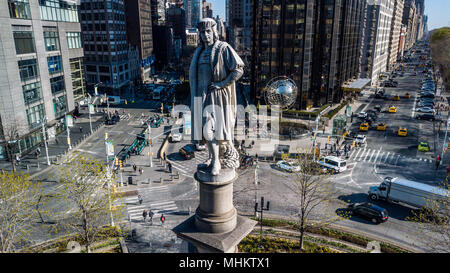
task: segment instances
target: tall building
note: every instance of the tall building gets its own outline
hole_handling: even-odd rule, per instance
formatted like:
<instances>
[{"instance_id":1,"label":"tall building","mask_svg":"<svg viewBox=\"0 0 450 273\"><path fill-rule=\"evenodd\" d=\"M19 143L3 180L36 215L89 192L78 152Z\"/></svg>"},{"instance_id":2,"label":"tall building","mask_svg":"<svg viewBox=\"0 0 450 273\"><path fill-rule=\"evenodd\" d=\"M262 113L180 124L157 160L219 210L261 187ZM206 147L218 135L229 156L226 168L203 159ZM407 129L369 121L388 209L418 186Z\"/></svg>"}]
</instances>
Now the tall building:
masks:
<instances>
[{"instance_id":1,"label":"tall building","mask_svg":"<svg viewBox=\"0 0 450 273\"><path fill-rule=\"evenodd\" d=\"M263 90L268 81L278 76L287 76L295 81L299 89L299 93L294 108L303 109L310 106L317 106L327 103L338 102L343 96L341 85L348 80L357 77L360 24L365 0L340 0L326 1L304 0L294 2L283 0L279 1L265 0L255 1L253 8L253 34L251 72L251 94L252 98L263 103Z\"/></svg>"},{"instance_id":2,"label":"tall building","mask_svg":"<svg viewBox=\"0 0 450 273\"><path fill-rule=\"evenodd\" d=\"M239 55L240 55L245 59L250 57L252 28L252 20L253 8L251 0L228 0L226 5L227 11L226 10L227 18L227 40L233 47Z\"/></svg>"},{"instance_id":3,"label":"tall building","mask_svg":"<svg viewBox=\"0 0 450 273\"><path fill-rule=\"evenodd\" d=\"M77 1L48 1L8 0L0 2L0 131L0 158L8 158L5 146L5 141L13 140L6 136L17 129L17 133L14 140L18 140L18 144L12 153L25 153L33 149L43 141L41 123L46 124L47 132L47 137L52 138L64 129L64 114L73 112L78 101L85 97L85 83L83 67L83 52L78 14Z\"/></svg>"},{"instance_id":4,"label":"tall building","mask_svg":"<svg viewBox=\"0 0 450 273\"><path fill-rule=\"evenodd\" d=\"M409 50L414 44L417 36L416 30L417 32L417 10L415 2L415 0L405 0L404 10L402 23L406 26L405 48L405 50Z\"/></svg>"},{"instance_id":5,"label":"tall building","mask_svg":"<svg viewBox=\"0 0 450 273\"><path fill-rule=\"evenodd\" d=\"M177 6L175 5L170 5L168 9L167 10L167 16L166 25L172 28L173 30L174 40L179 39L181 40L181 44L182 46L186 45L186 23L185 19L186 17L185 13L185 9Z\"/></svg>"},{"instance_id":6,"label":"tall building","mask_svg":"<svg viewBox=\"0 0 450 273\"><path fill-rule=\"evenodd\" d=\"M367 4L365 10L365 14L363 22L361 52L360 77L371 79L372 86L378 82L378 78L381 72L387 71L389 46L389 40L394 9L394 0L387 0L385 1L378 1L376 5L371 4Z\"/></svg>"},{"instance_id":7,"label":"tall building","mask_svg":"<svg viewBox=\"0 0 450 273\"><path fill-rule=\"evenodd\" d=\"M196 28L198 23L202 18L202 0L183 0L183 5L185 9L186 15L186 27L189 28Z\"/></svg>"},{"instance_id":8,"label":"tall building","mask_svg":"<svg viewBox=\"0 0 450 273\"><path fill-rule=\"evenodd\" d=\"M220 40L225 41L226 41L226 29L224 21L217 15L215 19L215 20L217 24L217 28L220 39Z\"/></svg>"},{"instance_id":9,"label":"tall building","mask_svg":"<svg viewBox=\"0 0 450 273\"><path fill-rule=\"evenodd\" d=\"M150 0L151 2L152 26L153 25L154 26L158 25L163 26L161 25L165 25L166 19L166 1L168 0Z\"/></svg>"},{"instance_id":10,"label":"tall building","mask_svg":"<svg viewBox=\"0 0 450 273\"><path fill-rule=\"evenodd\" d=\"M130 81L135 80L131 78L132 73L136 68L130 67L136 63L133 60L129 61L130 51L127 35L126 21L124 1L120 0L95 2L88 0L81 0L80 11L83 44L85 53L85 61L86 79L88 86L92 87L98 83L99 89L111 94L120 94L130 88ZM138 50L135 46L133 50Z\"/></svg>"},{"instance_id":11,"label":"tall building","mask_svg":"<svg viewBox=\"0 0 450 273\"><path fill-rule=\"evenodd\" d=\"M402 59L404 55L405 48L406 38L407 27L404 25L402 25L399 38L398 53L398 59Z\"/></svg>"},{"instance_id":12,"label":"tall building","mask_svg":"<svg viewBox=\"0 0 450 273\"><path fill-rule=\"evenodd\" d=\"M144 82L149 80L151 75L151 68L153 49L153 45L151 7L151 0L125 0L126 20L126 26L128 43L138 50L139 68L140 72L137 78L135 77L130 77L133 79Z\"/></svg>"},{"instance_id":13,"label":"tall building","mask_svg":"<svg viewBox=\"0 0 450 273\"><path fill-rule=\"evenodd\" d=\"M420 40L423 38L424 30L424 23L425 25L424 16L424 8L425 10L424 0L416 0L417 14L417 22L416 41L419 40Z\"/></svg>"},{"instance_id":14,"label":"tall building","mask_svg":"<svg viewBox=\"0 0 450 273\"><path fill-rule=\"evenodd\" d=\"M205 1L207 0L202 0L202 10L203 18L213 18L213 16L212 3Z\"/></svg>"},{"instance_id":15,"label":"tall building","mask_svg":"<svg viewBox=\"0 0 450 273\"><path fill-rule=\"evenodd\" d=\"M397 61L398 57L399 42L402 24L403 15L404 7L404 0L394 0L394 9L392 19L390 35L389 41L388 58L388 69L392 69L394 65Z\"/></svg>"}]
</instances>

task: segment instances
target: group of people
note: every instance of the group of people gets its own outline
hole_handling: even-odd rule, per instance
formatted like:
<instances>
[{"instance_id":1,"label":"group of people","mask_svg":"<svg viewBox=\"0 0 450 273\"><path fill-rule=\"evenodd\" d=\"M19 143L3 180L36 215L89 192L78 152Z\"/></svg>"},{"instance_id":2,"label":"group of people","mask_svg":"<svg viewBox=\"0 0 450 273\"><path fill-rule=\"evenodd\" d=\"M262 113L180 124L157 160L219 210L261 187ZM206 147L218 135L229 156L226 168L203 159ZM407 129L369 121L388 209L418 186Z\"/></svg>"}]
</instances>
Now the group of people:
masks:
<instances>
[{"instance_id":1,"label":"group of people","mask_svg":"<svg viewBox=\"0 0 450 273\"><path fill-rule=\"evenodd\" d=\"M154 214L152 210L150 208L148 211L145 209L144 209L142 214L144 222L146 222L147 215L149 217L150 223L152 223ZM162 225L163 225L165 221L165 217L164 214L161 214L160 219ZM141 195L138 195L138 200L140 205L142 204L143 200Z\"/></svg>"},{"instance_id":2,"label":"group of people","mask_svg":"<svg viewBox=\"0 0 450 273\"><path fill-rule=\"evenodd\" d=\"M331 144L325 143L325 149L327 153L336 153L336 156L341 156L341 148L337 143ZM344 156L348 158L348 154L351 150L352 146L349 144L344 144L342 150Z\"/></svg>"},{"instance_id":3,"label":"group of people","mask_svg":"<svg viewBox=\"0 0 450 273\"><path fill-rule=\"evenodd\" d=\"M133 165L133 169L135 173L137 170L139 171L139 174L142 175L143 173L144 172L142 167L138 167L140 168L138 169L137 168L137 166L134 162Z\"/></svg>"}]
</instances>

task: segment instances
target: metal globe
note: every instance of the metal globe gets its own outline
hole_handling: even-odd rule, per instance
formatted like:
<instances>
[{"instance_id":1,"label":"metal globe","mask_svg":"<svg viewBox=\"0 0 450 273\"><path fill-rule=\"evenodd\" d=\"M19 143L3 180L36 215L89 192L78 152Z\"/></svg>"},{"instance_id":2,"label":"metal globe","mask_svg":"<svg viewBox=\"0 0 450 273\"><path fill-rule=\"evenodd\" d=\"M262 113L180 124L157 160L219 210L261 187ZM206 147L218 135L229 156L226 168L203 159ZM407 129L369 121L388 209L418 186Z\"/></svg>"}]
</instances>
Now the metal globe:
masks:
<instances>
[{"instance_id":1,"label":"metal globe","mask_svg":"<svg viewBox=\"0 0 450 273\"><path fill-rule=\"evenodd\" d=\"M297 98L298 89L294 81L287 77L283 76L281 77L277 77L269 81L265 88L264 94L265 100L268 105L279 105L282 109L286 109L292 106L295 102Z\"/></svg>"}]
</instances>

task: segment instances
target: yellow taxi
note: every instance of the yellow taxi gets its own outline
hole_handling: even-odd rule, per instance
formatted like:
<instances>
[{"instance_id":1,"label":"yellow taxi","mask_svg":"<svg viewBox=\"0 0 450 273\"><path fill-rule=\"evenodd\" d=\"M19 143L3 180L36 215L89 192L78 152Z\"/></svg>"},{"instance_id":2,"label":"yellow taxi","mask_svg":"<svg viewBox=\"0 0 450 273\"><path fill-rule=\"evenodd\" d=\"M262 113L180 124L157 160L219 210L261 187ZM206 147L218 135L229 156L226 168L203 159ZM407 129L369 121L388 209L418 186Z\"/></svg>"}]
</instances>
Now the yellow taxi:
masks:
<instances>
[{"instance_id":1,"label":"yellow taxi","mask_svg":"<svg viewBox=\"0 0 450 273\"><path fill-rule=\"evenodd\" d=\"M399 127L398 132L398 136L407 136L407 129L402 127Z\"/></svg>"},{"instance_id":2,"label":"yellow taxi","mask_svg":"<svg viewBox=\"0 0 450 273\"><path fill-rule=\"evenodd\" d=\"M377 126L377 130L380 131L385 131L387 127L388 126L384 123L379 123Z\"/></svg>"},{"instance_id":3,"label":"yellow taxi","mask_svg":"<svg viewBox=\"0 0 450 273\"><path fill-rule=\"evenodd\" d=\"M369 124L366 122L362 123L360 125L360 131L368 131L369 129Z\"/></svg>"},{"instance_id":4,"label":"yellow taxi","mask_svg":"<svg viewBox=\"0 0 450 273\"><path fill-rule=\"evenodd\" d=\"M399 95L395 95L394 97L393 95L393 101L399 101L400 100L400 96Z\"/></svg>"},{"instance_id":5,"label":"yellow taxi","mask_svg":"<svg viewBox=\"0 0 450 273\"><path fill-rule=\"evenodd\" d=\"M393 106L390 106L389 109L389 113L396 113L397 111L397 107Z\"/></svg>"},{"instance_id":6,"label":"yellow taxi","mask_svg":"<svg viewBox=\"0 0 450 273\"><path fill-rule=\"evenodd\" d=\"M408 93L406 93L405 96L405 98L410 99L411 97L412 96Z\"/></svg>"}]
</instances>

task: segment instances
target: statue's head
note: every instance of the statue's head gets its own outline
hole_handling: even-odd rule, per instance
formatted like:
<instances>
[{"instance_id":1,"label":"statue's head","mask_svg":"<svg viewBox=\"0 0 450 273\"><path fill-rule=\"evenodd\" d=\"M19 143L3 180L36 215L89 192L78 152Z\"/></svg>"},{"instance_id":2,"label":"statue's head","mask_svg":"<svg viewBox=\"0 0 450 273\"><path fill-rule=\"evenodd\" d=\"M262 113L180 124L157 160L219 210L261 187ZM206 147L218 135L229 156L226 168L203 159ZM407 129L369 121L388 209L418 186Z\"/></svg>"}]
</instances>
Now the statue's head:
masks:
<instances>
[{"instance_id":1,"label":"statue's head","mask_svg":"<svg viewBox=\"0 0 450 273\"><path fill-rule=\"evenodd\" d=\"M198 24L197 26L199 33L200 40L203 46L208 45L210 45L216 42L219 38L216 21L210 18L203 18Z\"/></svg>"}]
</instances>

